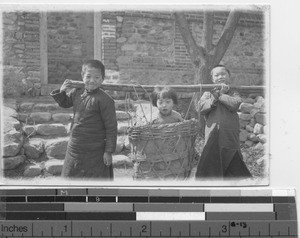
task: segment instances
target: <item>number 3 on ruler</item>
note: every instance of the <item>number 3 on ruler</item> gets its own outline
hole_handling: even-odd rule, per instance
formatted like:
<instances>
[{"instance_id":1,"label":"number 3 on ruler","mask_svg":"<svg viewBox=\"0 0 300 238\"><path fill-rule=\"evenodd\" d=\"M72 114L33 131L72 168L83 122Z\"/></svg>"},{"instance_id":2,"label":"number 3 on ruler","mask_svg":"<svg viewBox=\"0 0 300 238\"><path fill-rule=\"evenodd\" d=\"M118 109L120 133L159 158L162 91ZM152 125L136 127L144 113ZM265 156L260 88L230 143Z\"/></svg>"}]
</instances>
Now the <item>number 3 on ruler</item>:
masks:
<instances>
[{"instance_id":1,"label":"number 3 on ruler","mask_svg":"<svg viewBox=\"0 0 300 238\"><path fill-rule=\"evenodd\" d=\"M225 233L227 232L227 226L226 225L222 225L222 232Z\"/></svg>"}]
</instances>

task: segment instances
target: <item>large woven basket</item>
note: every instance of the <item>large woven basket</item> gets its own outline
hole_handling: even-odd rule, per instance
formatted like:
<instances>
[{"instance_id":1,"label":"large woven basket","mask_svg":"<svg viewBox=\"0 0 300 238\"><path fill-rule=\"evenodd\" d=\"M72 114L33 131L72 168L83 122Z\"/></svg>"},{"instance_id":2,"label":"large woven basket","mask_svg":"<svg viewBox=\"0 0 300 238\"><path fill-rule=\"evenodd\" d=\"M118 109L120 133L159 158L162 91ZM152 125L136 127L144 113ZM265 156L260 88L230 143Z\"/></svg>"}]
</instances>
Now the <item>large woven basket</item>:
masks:
<instances>
[{"instance_id":1,"label":"large woven basket","mask_svg":"<svg viewBox=\"0 0 300 238\"><path fill-rule=\"evenodd\" d=\"M135 165L134 167L135 171L134 179L157 179L161 180L172 179L185 179L189 177L191 170L191 163L195 156L195 152L194 148L195 140L200 128L199 122L195 119L191 119L183 122L167 124L159 124L131 127L129 130L129 139L131 143L132 152Z\"/></svg>"}]
</instances>

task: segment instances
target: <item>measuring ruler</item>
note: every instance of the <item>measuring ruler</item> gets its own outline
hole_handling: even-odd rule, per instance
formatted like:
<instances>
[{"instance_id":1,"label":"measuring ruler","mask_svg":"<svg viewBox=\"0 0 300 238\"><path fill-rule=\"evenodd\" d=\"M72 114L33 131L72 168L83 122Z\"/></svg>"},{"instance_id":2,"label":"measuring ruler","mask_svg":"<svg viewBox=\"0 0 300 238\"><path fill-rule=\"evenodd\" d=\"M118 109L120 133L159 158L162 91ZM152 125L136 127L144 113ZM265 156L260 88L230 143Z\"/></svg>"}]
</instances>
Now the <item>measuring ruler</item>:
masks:
<instances>
[{"instance_id":1,"label":"measuring ruler","mask_svg":"<svg viewBox=\"0 0 300 238\"><path fill-rule=\"evenodd\" d=\"M118 237L297 237L297 216L294 190L250 189L217 189L211 190L207 189L175 188L166 188L162 189L152 188L93 188L43 188L17 189L1 188L0 193L0 237Z\"/></svg>"}]
</instances>

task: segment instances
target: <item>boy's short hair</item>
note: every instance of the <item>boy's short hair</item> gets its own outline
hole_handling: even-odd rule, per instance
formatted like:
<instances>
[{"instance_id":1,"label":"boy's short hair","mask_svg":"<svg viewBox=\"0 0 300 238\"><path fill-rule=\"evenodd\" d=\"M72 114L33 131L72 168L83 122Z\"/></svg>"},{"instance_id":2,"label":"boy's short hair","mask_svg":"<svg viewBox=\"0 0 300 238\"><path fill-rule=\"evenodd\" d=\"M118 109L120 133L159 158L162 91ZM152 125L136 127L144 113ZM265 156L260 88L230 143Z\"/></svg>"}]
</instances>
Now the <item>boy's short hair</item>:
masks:
<instances>
[{"instance_id":1,"label":"boy's short hair","mask_svg":"<svg viewBox=\"0 0 300 238\"><path fill-rule=\"evenodd\" d=\"M87 67L95 68L100 70L101 72L102 77L104 80L105 76L105 67L101 61L92 59L90 60L88 60L84 61L83 65L82 66L82 73L84 73Z\"/></svg>"},{"instance_id":2,"label":"boy's short hair","mask_svg":"<svg viewBox=\"0 0 300 238\"><path fill-rule=\"evenodd\" d=\"M151 94L150 99L153 106L157 107L157 100L163 98L171 98L176 106L178 102L177 92L173 88L167 87L162 87L156 86Z\"/></svg>"},{"instance_id":3,"label":"boy's short hair","mask_svg":"<svg viewBox=\"0 0 300 238\"><path fill-rule=\"evenodd\" d=\"M228 73L230 77L231 74L229 70L225 65L219 64L217 65L216 65L211 69L210 73L212 76L212 71L216 68L220 67L224 68Z\"/></svg>"}]
</instances>

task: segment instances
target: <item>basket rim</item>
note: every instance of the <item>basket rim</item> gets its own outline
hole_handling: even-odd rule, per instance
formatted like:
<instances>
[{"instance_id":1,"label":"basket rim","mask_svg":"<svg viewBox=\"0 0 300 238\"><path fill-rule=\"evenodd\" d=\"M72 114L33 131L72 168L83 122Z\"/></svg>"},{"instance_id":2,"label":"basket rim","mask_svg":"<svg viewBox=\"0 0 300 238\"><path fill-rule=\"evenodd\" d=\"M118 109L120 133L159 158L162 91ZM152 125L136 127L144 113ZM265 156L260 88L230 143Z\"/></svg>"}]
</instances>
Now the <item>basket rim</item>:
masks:
<instances>
[{"instance_id":1,"label":"basket rim","mask_svg":"<svg viewBox=\"0 0 300 238\"><path fill-rule=\"evenodd\" d=\"M143 128L150 129L159 129L175 127L180 126L191 125L195 125L199 124L200 127L200 121L197 119L193 118L191 119L182 121L182 122L169 123L161 124L150 124L134 126L129 127L129 130L140 129L145 129Z\"/></svg>"}]
</instances>

